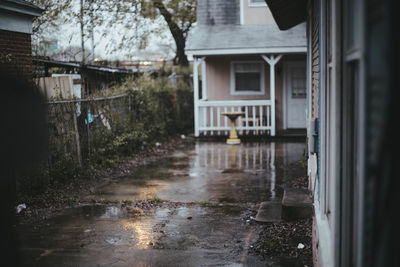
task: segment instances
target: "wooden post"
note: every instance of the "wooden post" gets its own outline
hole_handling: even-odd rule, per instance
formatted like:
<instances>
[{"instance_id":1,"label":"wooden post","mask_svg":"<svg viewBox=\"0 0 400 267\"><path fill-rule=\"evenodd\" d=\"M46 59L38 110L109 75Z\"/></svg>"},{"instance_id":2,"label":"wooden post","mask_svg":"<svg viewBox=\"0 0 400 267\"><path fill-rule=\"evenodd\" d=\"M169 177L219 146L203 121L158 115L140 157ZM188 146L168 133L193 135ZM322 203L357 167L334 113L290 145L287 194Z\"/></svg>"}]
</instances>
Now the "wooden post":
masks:
<instances>
[{"instance_id":1,"label":"wooden post","mask_svg":"<svg viewBox=\"0 0 400 267\"><path fill-rule=\"evenodd\" d=\"M262 57L270 66L270 90L271 110L271 136L275 136L276 132L276 125L275 106L275 66L279 61L281 59L282 55L275 56L271 55L269 59L266 55L262 55Z\"/></svg>"},{"instance_id":2,"label":"wooden post","mask_svg":"<svg viewBox=\"0 0 400 267\"><path fill-rule=\"evenodd\" d=\"M206 64L205 57L202 57L201 60L201 66L202 84L202 100L206 100L207 98L207 92L206 75Z\"/></svg>"},{"instance_id":3,"label":"wooden post","mask_svg":"<svg viewBox=\"0 0 400 267\"><path fill-rule=\"evenodd\" d=\"M193 67L193 75L194 95L194 121L195 137L198 137L199 135L199 89L198 69L199 63L200 63L199 60L200 59L194 58Z\"/></svg>"}]
</instances>

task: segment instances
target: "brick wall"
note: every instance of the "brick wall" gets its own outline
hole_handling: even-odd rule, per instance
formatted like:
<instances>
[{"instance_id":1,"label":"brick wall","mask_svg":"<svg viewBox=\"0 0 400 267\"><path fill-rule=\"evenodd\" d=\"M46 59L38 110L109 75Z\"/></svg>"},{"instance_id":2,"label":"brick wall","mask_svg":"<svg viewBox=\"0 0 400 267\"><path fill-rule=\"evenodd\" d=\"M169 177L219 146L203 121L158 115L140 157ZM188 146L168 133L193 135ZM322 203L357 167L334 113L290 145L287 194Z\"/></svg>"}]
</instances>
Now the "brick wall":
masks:
<instances>
[{"instance_id":1,"label":"brick wall","mask_svg":"<svg viewBox=\"0 0 400 267\"><path fill-rule=\"evenodd\" d=\"M32 60L31 34L29 34L0 30L0 71L7 74L22 75L28 77L32 77L32 68L31 70Z\"/></svg>"}]
</instances>

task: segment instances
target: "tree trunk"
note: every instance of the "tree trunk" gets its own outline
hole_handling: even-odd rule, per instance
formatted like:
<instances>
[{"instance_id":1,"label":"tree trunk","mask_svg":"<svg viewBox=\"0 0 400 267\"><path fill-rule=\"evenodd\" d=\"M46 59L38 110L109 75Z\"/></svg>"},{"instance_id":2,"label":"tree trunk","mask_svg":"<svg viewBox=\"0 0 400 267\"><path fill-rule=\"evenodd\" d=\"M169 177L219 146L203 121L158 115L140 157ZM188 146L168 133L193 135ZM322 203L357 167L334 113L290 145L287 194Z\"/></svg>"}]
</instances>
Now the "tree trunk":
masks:
<instances>
[{"instance_id":1,"label":"tree trunk","mask_svg":"<svg viewBox=\"0 0 400 267\"><path fill-rule=\"evenodd\" d=\"M154 0L153 3L154 7L158 9L160 13L164 18L167 23L171 33L173 37L176 44L176 55L173 61L174 65L187 66L189 65L187 57L185 53L185 47L186 39L183 33L182 29L180 29L178 25L172 20L172 16L170 12L169 12L161 1Z\"/></svg>"}]
</instances>

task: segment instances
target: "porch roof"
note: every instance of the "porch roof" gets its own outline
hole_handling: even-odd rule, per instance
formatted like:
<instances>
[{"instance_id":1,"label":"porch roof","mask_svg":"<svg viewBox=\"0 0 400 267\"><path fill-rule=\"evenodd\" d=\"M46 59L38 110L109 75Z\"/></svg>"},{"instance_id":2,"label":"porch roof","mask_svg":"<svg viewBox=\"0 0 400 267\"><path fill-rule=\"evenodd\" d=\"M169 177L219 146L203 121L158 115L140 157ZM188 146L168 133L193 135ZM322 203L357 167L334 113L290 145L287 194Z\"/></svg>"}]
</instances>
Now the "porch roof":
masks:
<instances>
[{"instance_id":1,"label":"porch roof","mask_svg":"<svg viewBox=\"0 0 400 267\"><path fill-rule=\"evenodd\" d=\"M197 25L189 34L186 50L187 54L195 56L210 55L248 54L277 53L306 53L306 25L303 23L286 31L280 31L277 25L273 24L261 25Z\"/></svg>"}]
</instances>

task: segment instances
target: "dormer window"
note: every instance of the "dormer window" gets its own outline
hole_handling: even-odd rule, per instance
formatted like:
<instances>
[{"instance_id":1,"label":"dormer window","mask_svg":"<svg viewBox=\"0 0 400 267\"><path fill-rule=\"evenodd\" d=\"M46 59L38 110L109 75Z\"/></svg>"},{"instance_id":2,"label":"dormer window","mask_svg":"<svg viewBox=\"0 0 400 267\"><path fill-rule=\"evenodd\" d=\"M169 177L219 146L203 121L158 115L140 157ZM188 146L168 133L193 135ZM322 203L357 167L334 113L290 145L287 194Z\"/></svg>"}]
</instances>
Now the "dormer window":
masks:
<instances>
[{"instance_id":1,"label":"dormer window","mask_svg":"<svg viewBox=\"0 0 400 267\"><path fill-rule=\"evenodd\" d=\"M249 2L249 6L254 7L262 6L266 6L266 4L265 0L248 0Z\"/></svg>"}]
</instances>

